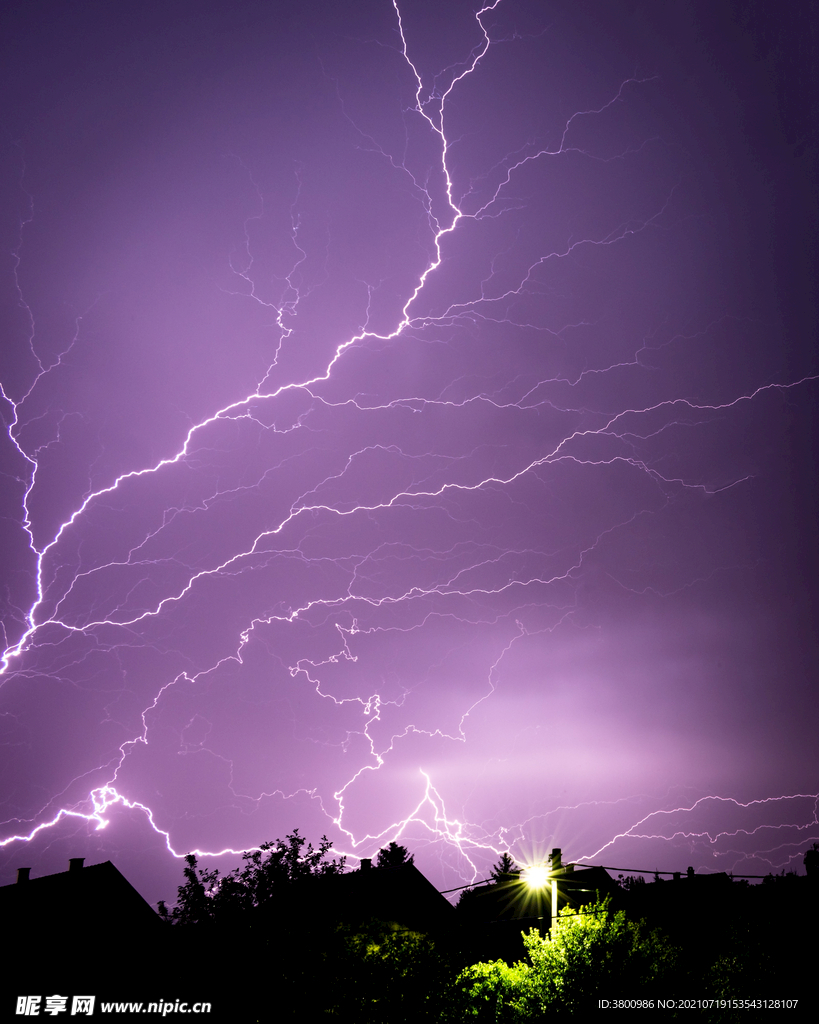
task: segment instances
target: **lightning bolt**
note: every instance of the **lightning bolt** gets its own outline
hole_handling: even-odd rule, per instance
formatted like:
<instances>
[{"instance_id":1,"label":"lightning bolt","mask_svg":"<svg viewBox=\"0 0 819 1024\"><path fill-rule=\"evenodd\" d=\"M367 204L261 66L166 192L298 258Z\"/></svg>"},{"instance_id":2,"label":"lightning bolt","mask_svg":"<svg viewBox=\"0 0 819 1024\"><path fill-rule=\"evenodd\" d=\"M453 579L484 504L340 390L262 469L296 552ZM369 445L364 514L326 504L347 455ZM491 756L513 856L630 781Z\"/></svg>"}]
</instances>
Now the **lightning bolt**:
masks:
<instances>
[{"instance_id":1,"label":"lightning bolt","mask_svg":"<svg viewBox=\"0 0 819 1024\"><path fill-rule=\"evenodd\" d=\"M25 237L35 220L34 201L19 181L28 206L10 255L14 301L25 323L28 382L2 384L10 487L19 495L16 522L25 542L31 600L23 606L8 597L1 671L9 752L33 750L23 707L38 687L45 702L91 702L105 756L76 757L57 783L45 777L7 798L4 848L79 828L100 833L119 813L140 818L173 857L234 855L270 837L282 805L308 809L335 836L336 850L356 858L405 835L430 848L445 870L471 882L485 873L487 857L575 837L571 859L593 861L638 841L718 857L734 869L754 859L781 866L817 833L816 794L789 794L743 802L717 793L657 808L650 794L559 804L510 824L497 813L471 819L447 793L448 757L473 742L476 721L494 707L515 656L579 620L581 585L601 551L680 502L713 499L756 478L753 465L696 468L680 454L687 436L814 386L816 375L768 381L718 395L703 386L668 393L663 358L756 323L727 314L687 330L661 330L600 362L540 357L534 370L485 357L501 338L535 339L558 353L604 322L565 314L566 270L625 249L637 238L672 231L680 221L679 178L669 173L654 198L609 218L601 231L549 232L535 253L522 217L546 170L573 162L610 168L665 152L658 136L597 150L586 138L655 81L653 76L625 78L603 98L556 121L549 140L534 138L485 167L469 170L464 133L450 127L461 95L492 72L492 55L521 41L501 26L502 0L474 12L473 45L461 58L431 76L414 54L406 16L393 0L394 42L385 48L403 89L403 149L361 124L331 73L341 119L410 214L416 236L412 272L361 282L357 328L310 347L309 324L331 270L332 230L318 256L307 221L307 171L300 169L283 224L289 264L269 276L261 254L269 211L264 189L245 160L232 157L257 204L230 259L229 298L258 309L274 348L251 388L195 420L160 459L104 477L94 466L70 481L73 506L49 527L46 480L73 416L44 395L83 344L87 308L53 357L41 356L36 318L21 282ZM626 593L668 596L736 566L729 560L717 570L694 568L671 582L651 565L637 584L626 569L612 581ZM633 490L634 499L601 502L582 525L557 522L597 487ZM257 751L246 760L225 722L244 703L264 720L249 742ZM371 824L363 808L385 797L402 807ZM579 820L601 812L607 838L584 836ZM224 845L208 841L210 818L236 839ZM329 764L321 784L313 780L306 751ZM286 769L270 753L281 744L295 763ZM715 828L703 814L716 810L733 824ZM480 767L487 777L503 768L494 755ZM447 693L443 683L454 675L469 681ZM168 798L176 778L189 796ZM194 799L193 781L213 790ZM515 225L502 244L496 231Z\"/></svg>"}]
</instances>

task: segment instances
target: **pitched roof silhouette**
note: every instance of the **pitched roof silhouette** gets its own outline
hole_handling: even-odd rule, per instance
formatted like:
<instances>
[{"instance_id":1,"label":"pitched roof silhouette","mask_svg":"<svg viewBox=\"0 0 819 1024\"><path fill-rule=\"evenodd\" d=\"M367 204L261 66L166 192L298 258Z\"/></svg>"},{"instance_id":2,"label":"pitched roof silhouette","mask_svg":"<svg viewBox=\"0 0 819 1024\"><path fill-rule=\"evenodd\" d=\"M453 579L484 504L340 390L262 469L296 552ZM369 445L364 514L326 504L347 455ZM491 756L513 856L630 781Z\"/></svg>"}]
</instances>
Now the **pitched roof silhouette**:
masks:
<instances>
[{"instance_id":1,"label":"pitched roof silhouette","mask_svg":"<svg viewBox=\"0 0 819 1024\"><path fill-rule=\"evenodd\" d=\"M363 860L360 870L303 879L283 888L277 896L257 908L257 913L263 917L289 919L314 919L352 924L372 919L390 922L424 932L451 921L455 909L412 862L392 867L376 867L368 860Z\"/></svg>"},{"instance_id":2,"label":"pitched roof silhouette","mask_svg":"<svg viewBox=\"0 0 819 1024\"><path fill-rule=\"evenodd\" d=\"M68 870L32 879L28 868L19 868L17 883L0 887L0 911L6 920L14 922L16 931L33 929L52 936L62 933L75 933L79 922L98 922L104 919L115 921L122 930L152 930L162 926L158 916L151 907L110 861L83 868L83 858L71 858Z\"/></svg>"}]
</instances>

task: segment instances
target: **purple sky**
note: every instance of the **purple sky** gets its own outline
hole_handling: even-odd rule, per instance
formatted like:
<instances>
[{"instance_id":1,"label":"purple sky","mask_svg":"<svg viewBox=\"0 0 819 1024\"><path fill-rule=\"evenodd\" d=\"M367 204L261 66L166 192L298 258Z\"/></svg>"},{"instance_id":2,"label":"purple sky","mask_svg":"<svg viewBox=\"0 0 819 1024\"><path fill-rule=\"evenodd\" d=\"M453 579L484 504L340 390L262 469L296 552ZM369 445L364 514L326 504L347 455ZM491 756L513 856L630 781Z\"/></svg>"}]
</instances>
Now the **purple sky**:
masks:
<instances>
[{"instance_id":1,"label":"purple sky","mask_svg":"<svg viewBox=\"0 0 819 1024\"><path fill-rule=\"evenodd\" d=\"M807 6L758 3L500 0L477 17L472 3L392 2L34 3L2 15L2 448L2 619L7 652L1 680L0 883L25 863L37 875L63 869L69 856L112 860L151 902L174 897L185 852L240 851L298 828L314 841L325 832L352 863L398 838L440 889L483 877L503 849L522 860L559 845L569 860L662 870L802 870L802 852L819 837L816 644L815 315L816 34Z\"/></svg>"}]
</instances>

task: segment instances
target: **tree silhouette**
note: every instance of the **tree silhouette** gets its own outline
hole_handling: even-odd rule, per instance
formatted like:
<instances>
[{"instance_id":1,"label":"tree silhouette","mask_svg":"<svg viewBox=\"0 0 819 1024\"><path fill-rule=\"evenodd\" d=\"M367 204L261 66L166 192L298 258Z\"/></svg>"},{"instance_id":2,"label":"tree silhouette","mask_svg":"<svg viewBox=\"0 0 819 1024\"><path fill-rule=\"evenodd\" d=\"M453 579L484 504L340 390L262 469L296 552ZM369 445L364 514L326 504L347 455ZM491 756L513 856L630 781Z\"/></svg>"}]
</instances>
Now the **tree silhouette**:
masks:
<instances>
[{"instance_id":1,"label":"tree silhouette","mask_svg":"<svg viewBox=\"0 0 819 1024\"><path fill-rule=\"evenodd\" d=\"M492 868L490 873L492 878L498 881L508 880L510 876L517 876L521 874L521 869L517 868L514 861L511 857L508 852L504 852L498 862Z\"/></svg>"},{"instance_id":2,"label":"tree silhouette","mask_svg":"<svg viewBox=\"0 0 819 1024\"><path fill-rule=\"evenodd\" d=\"M228 919L267 902L285 887L309 877L339 874L344 871L346 858L332 859L328 856L332 845L325 835L316 849L295 829L286 839L263 843L259 849L243 854L245 865L221 877L218 869L206 870L199 868L195 855L189 853L185 859L187 866L183 869L186 881L178 890L177 904L170 912L162 900L158 904L160 916L167 921L180 924L203 924Z\"/></svg>"},{"instance_id":3,"label":"tree silhouette","mask_svg":"<svg viewBox=\"0 0 819 1024\"><path fill-rule=\"evenodd\" d=\"M158 906L159 914L164 920L185 925L202 924L213 921L217 908L217 898L219 873L218 869L207 871L198 868L196 856L189 853L185 858L187 866L182 870L186 880L185 884L179 887L176 906L169 912L164 901L159 901Z\"/></svg>"},{"instance_id":4,"label":"tree silhouette","mask_svg":"<svg viewBox=\"0 0 819 1024\"><path fill-rule=\"evenodd\" d=\"M410 855L406 847L400 845L393 841L386 847L378 851L376 862L377 868L392 868L414 863L414 855Z\"/></svg>"}]
</instances>

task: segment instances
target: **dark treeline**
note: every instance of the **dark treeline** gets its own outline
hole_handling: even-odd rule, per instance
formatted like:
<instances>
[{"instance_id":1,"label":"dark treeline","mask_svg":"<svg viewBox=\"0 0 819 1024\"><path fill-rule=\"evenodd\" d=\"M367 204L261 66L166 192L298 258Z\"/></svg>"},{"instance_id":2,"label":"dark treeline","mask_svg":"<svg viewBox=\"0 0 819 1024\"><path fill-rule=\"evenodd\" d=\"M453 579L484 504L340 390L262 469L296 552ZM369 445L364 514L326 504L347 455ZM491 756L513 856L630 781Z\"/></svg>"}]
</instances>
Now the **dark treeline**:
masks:
<instances>
[{"instance_id":1,"label":"dark treeline","mask_svg":"<svg viewBox=\"0 0 819 1024\"><path fill-rule=\"evenodd\" d=\"M315 849L297 832L244 857L244 865L225 875L200 869L194 857L188 857L175 908L159 907L164 924L156 943L162 964L156 982L168 994L184 991L192 998L214 998L213 1019L243 1021L355 1021L364 1024L435 1021L444 1024L535 1021L596 1011L598 999L800 1000L799 1012L808 1007L807 963L816 961L817 878L810 852L806 859L809 875L772 875L756 886L721 875L686 874L669 881L614 880L600 869L560 868L558 905L561 916L554 938L548 937L551 913L549 889L533 894L507 857L495 865L490 882L465 891L454 908L423 878L406 849L393 843L353 872L332 856L325 838ZM750 1020L756 1012L730 1006L644 1011L642 1019Z\"/></svg>"}]
</instances>

